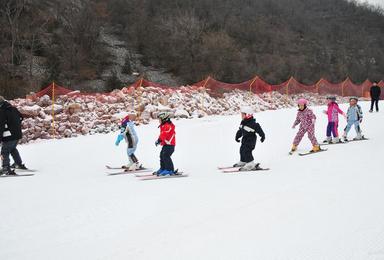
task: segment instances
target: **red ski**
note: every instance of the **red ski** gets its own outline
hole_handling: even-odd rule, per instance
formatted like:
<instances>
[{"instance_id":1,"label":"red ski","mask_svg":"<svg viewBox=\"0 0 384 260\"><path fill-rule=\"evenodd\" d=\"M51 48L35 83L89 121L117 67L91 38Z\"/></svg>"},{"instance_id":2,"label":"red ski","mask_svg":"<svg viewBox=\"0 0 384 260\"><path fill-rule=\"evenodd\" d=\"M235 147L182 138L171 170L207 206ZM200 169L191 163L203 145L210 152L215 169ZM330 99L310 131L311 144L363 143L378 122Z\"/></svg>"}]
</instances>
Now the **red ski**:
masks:
<instances>
[{"instance_id":1,"label":"red ski","mask_svg":"<svg viewBox=\"0 0 384 260\"><path fill-rule=\"evenodd\" d=\"M160 176L156 175L150 175L146 176L138 177L139 180L154 180L158 179L175 178L184 177L188 177L188 174L184 174L183 172L178 172L177 174L161 176L160 174Z\"/></svg>"}]
</instances>

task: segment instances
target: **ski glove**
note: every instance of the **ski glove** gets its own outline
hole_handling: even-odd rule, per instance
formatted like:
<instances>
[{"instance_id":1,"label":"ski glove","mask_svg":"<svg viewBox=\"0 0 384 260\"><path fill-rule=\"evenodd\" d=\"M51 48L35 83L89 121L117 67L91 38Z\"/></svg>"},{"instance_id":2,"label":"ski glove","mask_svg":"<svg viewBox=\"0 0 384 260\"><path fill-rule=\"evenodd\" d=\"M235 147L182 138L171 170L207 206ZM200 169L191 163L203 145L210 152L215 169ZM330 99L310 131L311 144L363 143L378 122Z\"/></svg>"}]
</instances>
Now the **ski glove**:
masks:
<instances>
[{"instance_id":1,"label":"ski glove","mask_svg":"<svg viewBox=\"0 0 384 260\"><path fill-rule=\"evenodd\" d=\"M124 138L123 134L119 134L115 142L115 145L118 146L119 144Z\"/></svg>"},{"instance_id":2,"label":"ski glove","mask_svg":"<svg viewBox=\"0 0 384 260\"><path fill-rule=\"evenodd\" d=\"M156 146L160 145L161 142L159 138L155 143L155 147Z\"/></svg>"},{"instance_id":3,"label":"ski glove","mask_svg":"<svg viewBox=\"0 0 384 260\"><path fill-rule=\"evenodd\" d=\"M239 138L235 138L235 141L239 143L240 141L240 139Z\"/></svg>"},{"instance_id":4,"label":"ski glove","mask_svg":"<svg viewBox=\"0 0 384 260\"><path fill-rule=\"evenodd\" d=\"M265 141L265 137L263 137L259 140L263 143Z\"/></svg>"}]
</instances>

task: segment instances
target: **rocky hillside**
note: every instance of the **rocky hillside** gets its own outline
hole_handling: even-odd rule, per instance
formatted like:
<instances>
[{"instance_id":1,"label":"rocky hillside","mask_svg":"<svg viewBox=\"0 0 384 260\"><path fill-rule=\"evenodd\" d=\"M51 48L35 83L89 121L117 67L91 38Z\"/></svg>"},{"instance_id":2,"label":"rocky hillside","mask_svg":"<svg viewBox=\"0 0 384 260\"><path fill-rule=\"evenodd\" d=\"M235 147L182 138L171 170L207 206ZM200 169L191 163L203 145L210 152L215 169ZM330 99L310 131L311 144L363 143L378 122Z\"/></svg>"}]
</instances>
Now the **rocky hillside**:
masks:
<instances>
[{"instance_id":1,"label":"rocky hillside","mask_svg":"<svg viewBox=\"0 0 384 260\"><path fill-rule=\"evenodd\" d=\"M181 85L199 81L209 75L226 82L240 82L252 78L257 74L272 83L280 83L292 76L309 85L323 77L331 81L343 81L348 75L354 82L362 82L367 78L380 81L384 76L384 14L382 9L345 0L260 0L256 1L242 0L237 1L217 0L176 0L172 1L156 0L73 0L69 1L55 0L0 0L0 94L10 98L23 96L31 91L36 91L54 81L71 88L84 91L103 92L122 87L137 80L142 75L152 81L170 85Z\"/></svg>"}]
</instances>

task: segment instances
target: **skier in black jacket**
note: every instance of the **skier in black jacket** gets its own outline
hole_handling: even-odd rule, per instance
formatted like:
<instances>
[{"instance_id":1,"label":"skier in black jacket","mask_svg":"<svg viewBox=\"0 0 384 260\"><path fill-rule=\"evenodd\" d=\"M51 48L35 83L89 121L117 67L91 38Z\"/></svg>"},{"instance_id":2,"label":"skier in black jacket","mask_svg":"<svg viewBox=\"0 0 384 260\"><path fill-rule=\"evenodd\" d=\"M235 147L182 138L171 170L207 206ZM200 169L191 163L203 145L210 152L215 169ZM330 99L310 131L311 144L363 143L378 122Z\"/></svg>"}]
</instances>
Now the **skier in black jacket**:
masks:
<instances>
[{"instance_id":1,"label":"skier in black jacket","mask_svg":"<svg viewBox=\"0 0 384 260\"><path fill-rule=\"evenodd\" d=\"M370 89L371 103L371 107L369 112L373 112L374 104L377 112L379 111L378 103L379 103L381 93L381 89L375 81Z\"/></svg>"},{"instance_id":2,"label":"skier in black jacket","mask_svg":"<svg viewBox=\"0 0 384 260\"><path fill-rule=\"evenodd\" d=\"M1 148L2 166L2 171L0 174L15 175L15 172L11 169L9 156L11 155L14 161L14 168L26 169L23 163L19 153L16 147L17 147L18 142L22 137L21 123L23 118L20 112L14 107L0 96L0 140L2 144Z\"/></svg>"},{"instance_id":3,"label":"skier in black jacket","mask_svg":"<svg viewBox=\"0 0 384 260\"><path fill-rule=\"evenodd\" d=\"M256 169L256 164L253 157L252 152L255 148L256 143L257 139L256 133L261 137L260 141L264 143L265 135L261 127L255 120L253 116L253 110L249 107L242 107L241 110L242 121L238 131L237 131L235 139L239 143L241 137L240 158L240 162L236 163L233 167L241 167L240 170L252 170Z\"/></svg>"}]
</instances>

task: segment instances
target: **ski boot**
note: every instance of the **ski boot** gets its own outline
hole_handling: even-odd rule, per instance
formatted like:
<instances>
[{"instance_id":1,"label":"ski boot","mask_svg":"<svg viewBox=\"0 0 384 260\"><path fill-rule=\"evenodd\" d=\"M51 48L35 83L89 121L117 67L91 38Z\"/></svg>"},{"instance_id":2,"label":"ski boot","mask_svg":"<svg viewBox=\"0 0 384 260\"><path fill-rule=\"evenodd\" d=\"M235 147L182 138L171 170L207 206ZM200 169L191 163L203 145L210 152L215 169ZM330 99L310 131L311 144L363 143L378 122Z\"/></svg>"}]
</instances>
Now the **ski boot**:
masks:
<instances>
[{"instance_id":1,"label":"ski boot","mask_svg":"<svg viewBox=\"0 0 384 260\"><path fill-rule=\"evenodd\" d=\"M1 175L17 175L16 172L9 167L5 167L7 168L3 168L1 171Z\"/></svg>"},{"instance_id":2,"label":"ski boot","mask_svg":"<svg viewBox=\"0 0 384 260\"><path fill-rule=\"evenodd\" d=\"M239 171L250 171L254 170L256 166L259 166L253 161L246 163L244 166L239 169Z\"/></svg>"},{"instance_id":3,"label":"ski boot","mask_svg":"<svg viewBox=\"0 0 384 260\"><path fill-rule=\"evenodd\" d=\"M159 171L161 172L156 175L160 176L168 176L175 175L175 171L169 170L161 170L163 171Z\"/></svg>"},{"instance_id":4,"label":"ski boot","mask_svg":"<svg viewBox=\"0 0 384 260\"><path fill-rule=\"evenodd\" d=\"M311 153L315 153L320 151L321 149L319 145L314 145L311 151L309 152Z\"/></svg>"},{"instance_id":5,"label":"ski boot","mask_svg":"<svg viewBox=\"0 0 384 260\"><path fill-rule=\"evenodd\" d=\"M339 137L334 137L333 142L331 143L338 144L336 143L341 143L342 142Z\"/></svg>"},{"instance_id":6,"label":"ski boot","mask_svg":"<svg viewBox=\"0 0 384 260\"><path fill-rule=\"evenodd\" d=\"M297 146L296 145L292 145L291 152L290 150L289 154L292 154L297 151Z\"/></svg>"},{"instance_id":7,"label":"ski boot","mask_svg":"<svg viewBox=\"0 0 384 260\"><path fill-rule=\"evenodd\" d=\"M26 164L19 164L21 165L14 163L10 166L10 168L15 169L28 170L28 168L24 165Z\"/></svg>"},{"instance_id":8,"label":"ski boot","mask_svg":"<svg viewBox=\"0 0 384 260\"><path fill-rule=\"evenodd\" d=\"M161 174L159 173L163 171L163 169L159 168L161 169L159 169L151 174L159 176Z\"/></svg>"},{"instance_id":9,"label":"ski boot","mask_svg":"<svg viewBox=\"0 0 384 260\"><path fill-rule=\"evenodd\" d=\"M262 170L264 169L260 167L260 163L257 163L254 168L254 170Z\"/></svg>"},{"instance_id":10,"label":"ski boot","mask_svg":"<svg viewBox=\"0 0 384 260\"><path fill-rule=\"evenodd\" d=\"M323 143L326 143L331 144L332 142L332 137L327 137L326 140L323 141Z\"/></svg>"},{"instance_id":11,"label":"ski boot","mask_svg":"<svg viewBox=\"0 0 384 260\"><path fill-rule=\"evenodd\" d=\"M143 167L137 162L132 164L127 168L124 170L128 171L135 171L140 169Z\"/></svg>"},{"instance_id":12,"label":"ski boot","mask_svg":"<svg viewBox=\"0 0 384 260\"><path fill-rule=\"evenodd\" d=\"M352 139L355 140L360 140L364 139L364 138L363 134L362 136L360 132L359 134L356 134L358 135L354 138Z\"/></svg>"},{"instance_id":13,"label":"ski boot","mask_svg":"<svg viewBox=\"0 0 384 260\"><path fill-rule=\"evenodd\" d=\"M233 167L244 167L242 166L246 165L246 163L241 161L239 161L239 162L234 164Z\"/></svg>"},{"instance_id":14,"label":"ski boot","mask_svg":"<svg viewBox=\"0 0 384 260\"><path fill-rule=\"evenodd\" d=\"M342 138L343 142L348 142L348 139L346 134L344 133Z\"/></svg>"}]
</instances>

